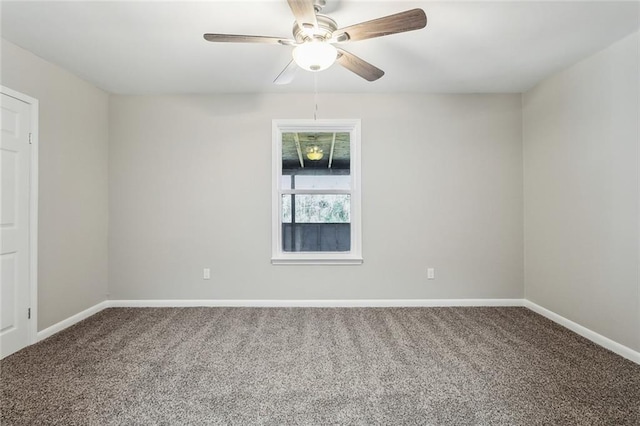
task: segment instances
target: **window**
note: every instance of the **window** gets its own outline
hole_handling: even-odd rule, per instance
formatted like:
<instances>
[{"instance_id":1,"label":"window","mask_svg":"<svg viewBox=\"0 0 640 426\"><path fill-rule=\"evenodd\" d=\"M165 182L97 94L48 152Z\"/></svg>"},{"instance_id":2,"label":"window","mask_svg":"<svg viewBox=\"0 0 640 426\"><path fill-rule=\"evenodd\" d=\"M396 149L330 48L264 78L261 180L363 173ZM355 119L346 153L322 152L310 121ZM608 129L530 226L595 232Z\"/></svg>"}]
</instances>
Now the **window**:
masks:
<instances>
[{"instance_id":1,"label":"window","mask_svg":"<svg viewBox=\"0 0 640 426\"><path fill-rule=\"evenodd\" d=\"M360 120L273 120L272 263L277 264L358 264L362 263L361 247L360 198Z\"/></svg>"}]
</instances>

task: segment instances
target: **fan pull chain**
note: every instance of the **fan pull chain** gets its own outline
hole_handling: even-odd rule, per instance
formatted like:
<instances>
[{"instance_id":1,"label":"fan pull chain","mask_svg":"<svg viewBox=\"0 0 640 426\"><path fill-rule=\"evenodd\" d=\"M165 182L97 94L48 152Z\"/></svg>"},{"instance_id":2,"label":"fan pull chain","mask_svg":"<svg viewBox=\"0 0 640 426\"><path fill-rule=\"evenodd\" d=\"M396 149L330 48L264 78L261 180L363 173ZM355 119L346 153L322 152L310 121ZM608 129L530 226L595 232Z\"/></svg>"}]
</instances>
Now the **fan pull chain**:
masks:
<instances>
[{"instance_id":1,"label":"fan pull chain","mask_svg":"<svg viewBox=\"0 0 640 426\"><path fill-rule=\"evenodd\" d=\"M314 121L317 121L318 105L318 98L317 79L317 73L314 73L314 100L315 104L314 117Z\"/></svg>"}]
</instances>

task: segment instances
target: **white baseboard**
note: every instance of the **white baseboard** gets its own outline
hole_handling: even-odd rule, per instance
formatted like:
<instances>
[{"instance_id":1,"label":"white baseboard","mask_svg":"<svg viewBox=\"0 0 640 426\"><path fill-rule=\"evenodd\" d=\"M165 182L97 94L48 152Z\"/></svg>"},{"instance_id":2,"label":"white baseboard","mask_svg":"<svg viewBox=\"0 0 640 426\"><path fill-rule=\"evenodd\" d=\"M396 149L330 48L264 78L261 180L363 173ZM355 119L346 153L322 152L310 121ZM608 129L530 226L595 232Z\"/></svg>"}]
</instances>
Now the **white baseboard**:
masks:
<instances>
[{"instance_id":1,"label":"white baseboard","mask_svg":"<svg viewBox=\"0 0 640 426\"><path fill-rule=\"evenodd\" d=\"M493 306L523 306L524 299L364 299L342 300L251 300L241 299L237 300L229 299L225 300L109 300L109 306L114 307L441 307L466 306L470 307Z\"/></svg>"},{"instance_id":2,"label":"white baseboard","mask_svg":"<svg viewBox=\"0 0 640 426\"><path fill-rule=\"evenodd\" d=\"M108 301L103 301L83 311L38 332L36 338L36 342L43 340L75 324L101 311L109 306L110 302Z\"/></svg>"},{"instance_id":3,"label":"white baseboard","mask_svg":"<svg viewBox=\"0 0 640 426\"><path fill-rule=\"evenodd\" d=\"M593 331L558 314L540 306L535 303L525 299L524 306L529 309L557 323L603 347L617 354L640 365L640 353L634 350L612 340Z\"/></svg>"}]
</instances>

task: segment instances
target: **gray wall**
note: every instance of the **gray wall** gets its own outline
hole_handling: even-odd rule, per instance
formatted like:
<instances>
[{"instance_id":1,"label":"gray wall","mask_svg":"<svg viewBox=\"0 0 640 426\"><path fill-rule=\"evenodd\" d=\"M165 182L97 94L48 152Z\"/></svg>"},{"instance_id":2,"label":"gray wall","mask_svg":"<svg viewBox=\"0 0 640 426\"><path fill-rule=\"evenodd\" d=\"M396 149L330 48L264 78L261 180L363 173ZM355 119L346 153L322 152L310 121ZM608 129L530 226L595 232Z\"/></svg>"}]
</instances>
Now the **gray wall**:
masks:
<instances>
[{"instance_id":1,"label":"gray wall","mask_svg":"<svg viewBox=\"0 0 640 426\"><path fill-rule=\"evenodd\" d=\"M108 94L61 69L2 39L2 55L1 84L38 99L40 107L39 116L39 167L38 326L40 330L67 318L106 299L108 280L107 252L108 200Z\"/></svg>"},{"instance_id":2,"label":"gray wall","mask_svg":"<svg viewBox=\"0 0 640 426\"><path fill-rule=\"evenodd\" d=\"M320 118L362 118L363 266L271 266L271 120L275 118L311 118L314 94L274 95L165 96L112 96L110 103L109 193L110 243L110 297L116 299L277 299L522 298L523 287L521 95L319 95ZM436 281L426 281L426 267L436 267ZM202 267L212 267L212 280L202 281Z\"/></svg>"},{"instance_id":3,"label":"gray wall","mask_svg":"<svg viewBox=\"0 0 640 426\"><path fill-rule=\"evenodd\" d=\"M616 43L605 50L544 81L523 96L523 120L525 195L525 284L526 298L607 337L636 350L640 350L640 288L638 243L639 199L638 166L639 78L638 53L639 37L637 33Z\"/></svg>"},{"instance_id":4,"label":"gray wall","mask_svg":"<svg viewBox=\"0 0 640 426\"><path fill-rule=\"evenodd\" d=\"M270 134L272 118L311 118L314 95L110 96L65 71L3 40L2 45L2 84L40 100L39 330L107 299L319 299L414 298L527 298L614 340L640 351L640 321L638 143L638 37L638 33L544 81L523 96L509 95L320 95L320 117L361 118L363 127L363 266L270 266ZM436 281L426 281L426 267L436 267ZM212 267L211 281L201 280L202 267Z\"/></svg>"}]
</instances>

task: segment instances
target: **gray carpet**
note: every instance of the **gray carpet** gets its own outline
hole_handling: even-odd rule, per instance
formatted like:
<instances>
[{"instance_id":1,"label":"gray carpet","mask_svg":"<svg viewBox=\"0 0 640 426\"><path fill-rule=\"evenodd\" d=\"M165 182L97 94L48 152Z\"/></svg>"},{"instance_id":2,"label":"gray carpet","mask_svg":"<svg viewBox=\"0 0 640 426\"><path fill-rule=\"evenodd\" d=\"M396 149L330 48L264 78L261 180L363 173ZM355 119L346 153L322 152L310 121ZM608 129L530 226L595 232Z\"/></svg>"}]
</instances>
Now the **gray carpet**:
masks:
<instances>
[{"instance_id":1,"label":"gray carpet","mask_svg":"<svg viewBox=\"0 0 640 426\"><path fill-rule=\"evenodd\" d=\"M0 418L2 425L219 424L380 424L489 425L640 425L640 366L603 349L525 308L268 308L119 308L106 310L46 340L0 361L2 394Z\"/></svg>"}]
</instances>

